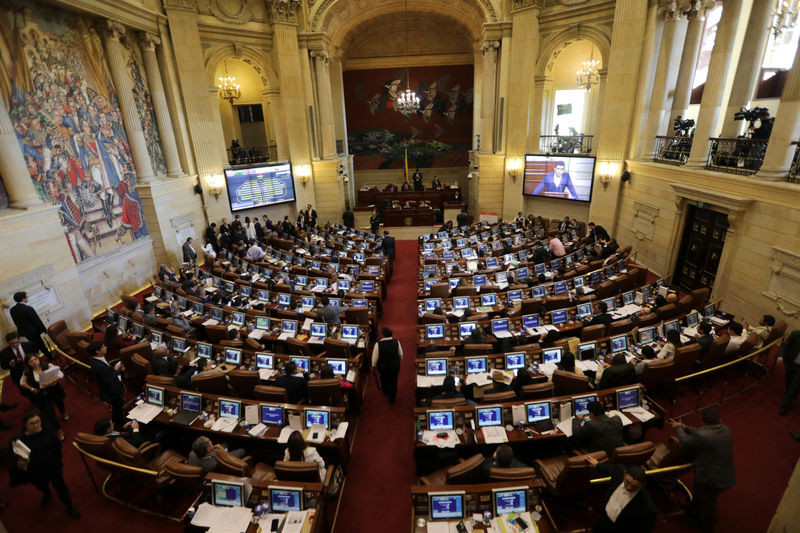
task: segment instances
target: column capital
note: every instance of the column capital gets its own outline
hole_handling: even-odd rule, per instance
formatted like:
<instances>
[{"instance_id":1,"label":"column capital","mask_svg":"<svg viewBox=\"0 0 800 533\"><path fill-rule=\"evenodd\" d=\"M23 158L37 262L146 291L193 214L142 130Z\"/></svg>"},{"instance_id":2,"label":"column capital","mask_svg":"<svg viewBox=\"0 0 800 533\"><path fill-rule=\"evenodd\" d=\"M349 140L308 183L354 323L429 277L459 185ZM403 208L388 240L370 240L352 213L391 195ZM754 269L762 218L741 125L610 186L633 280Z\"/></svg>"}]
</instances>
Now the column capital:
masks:
<instances>
[{"instance_id":1,"label":"column capital","mask_svg":"<svg viewBox=\"0 0 800 533\"><path fill-rule=\"evenodd\" d=\"M681 18L687 15L693 8L691 0L662 0L659 5L658 10L659 15L663 17L665 21L673 21Z\"/></svg>"},{"instance_id":2,"label":"column capital","mask_svg":"<svg viewBox=\"0 0 800 533\"><path fill-rule=\"evenodd\" d=\"M708 11L714 8L716 4L715 0L696 0L689 14L690 19L694 18L700 21L704 19Z\"/></svg>"},{"instance_id":3,"label":"column capital","mask_svg":"<svg viewBox=\"0 0 800 533\"><path fill-rule=\"evenodd\" d=\"M105 33L107 37L115 41L119 41L122 35L126 33L126 27L122 23L109 19L105 20Z\"/></svg>"},{"instance_id":4,"label":"column capital","mask_svg":"<svg viewBox=\"0 0 800 533\"><path fill-rule=\"evenodd\" d=\"M150 51L155 51L156 47L161 44L161 40L160 36L150 32L140 32L140 41L143 49Z\"/></svg>"},{"instance_id":5,"label":"column capital","mask_svg":"<svg viewBox=\"0 0 800 533\"><path fill-rule=\"evenodd\" d=\"M310 50L310 56L317 61L327 65L329 62L330 58L329 54L327 50L321 49Z\"/></svg>"},{"instance_id":6,"label":"column capital","mask_svg":"<svg viewBox=\"0 0 800 533\"><path fill-rule=\"evenodd\" d=\"M267 7L268 15L272 22L280 22L293 24L297 24L297 11L301 4L300 0L270 0Z\"/></svg>"},{"instance_id":7,"label":"column capital","mask_svg":"<svg viewBox=\"0 0 800 533\"><path fill-rule=\"evenodd\" d=\"M485 56L488 53L496 52L496 51L500 46L500 40L488 40L483 42L481 46L481 50Z\"/></svg>"}]
</instances>

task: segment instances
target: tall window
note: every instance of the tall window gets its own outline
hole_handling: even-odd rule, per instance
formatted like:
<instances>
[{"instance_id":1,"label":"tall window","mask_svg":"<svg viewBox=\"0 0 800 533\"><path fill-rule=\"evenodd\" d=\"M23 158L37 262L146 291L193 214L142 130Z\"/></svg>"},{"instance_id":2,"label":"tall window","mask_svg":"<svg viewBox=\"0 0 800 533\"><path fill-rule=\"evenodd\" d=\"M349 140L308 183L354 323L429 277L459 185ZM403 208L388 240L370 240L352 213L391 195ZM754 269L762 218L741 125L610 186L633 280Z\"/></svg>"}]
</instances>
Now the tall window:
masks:
<instances>
[{"instance_id":1,"label":"tall window","mask_svg":"<svg viewBox=\"0 0 800 533\"><path fill-rule=\"evenodd\" d=\"M722 2L717 2L716 6L707 12L704 26L698 58L693 78L691 102L693 104L700 103L702 96L702 91L707 79L711 56L715 42L718 27L722 13Z\"/></svg>"},{"instance_id":2,"label":"tall window","mask_svg":"<svg viewBox=\"0 0 800 533\"><path fill-rule=\"evenodd\" d=\"M559 135L571 135L570 127L577 133L582 133L581 130L586 92L585 90L557 90L555 93L555 104L553 124L554 128L558 125L558 131Z\"/></svg>"},{"instance_id":3,"label":"tall window","mask_svg":"<svg viewBox=\"0 0 800 533\"><path fill-rule=\"evenodd\" d=\"M755 99L780 98L789 70L792 66L800 37L800 29L796 24L793 28L785 29L777 38L773 33L770 36L762 63L761 75L756 93Z\"/></svg>"}]
</instances>

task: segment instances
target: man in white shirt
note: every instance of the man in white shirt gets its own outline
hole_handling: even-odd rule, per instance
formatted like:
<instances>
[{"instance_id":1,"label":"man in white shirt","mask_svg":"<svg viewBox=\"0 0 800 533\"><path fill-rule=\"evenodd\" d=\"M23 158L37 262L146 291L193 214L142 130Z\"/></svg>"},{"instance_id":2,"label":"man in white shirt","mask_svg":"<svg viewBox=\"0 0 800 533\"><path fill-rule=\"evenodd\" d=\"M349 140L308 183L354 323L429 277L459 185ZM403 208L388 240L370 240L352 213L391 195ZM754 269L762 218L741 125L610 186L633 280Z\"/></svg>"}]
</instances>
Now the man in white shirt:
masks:
<instances>
[{"instance_id":1,"label":"man in white shirt","mask_svg":"<svg viewBox=\"0 0 800 533\"><path fill-rule=\"evenodd\" d=\"M742 324L735 322L731 322L728 327L730 336L730 339L726 347L724 354L726 355L735 354L740 348L749 335L744 332Z\"/></svg>"},{"instance_id":2,"label":"man in white shirt","mask_svg":"<svg viewBox=\"0 0 800 533\"><path fill-rule=\"evenodd\" d=\"M626 467L618 464L601 463L592 455L585 455L586 460L602 475L611 477L605 497L603 510L594 525L593 533L650 533L654 528L657 514L655 506L646 488L646 476L644 471L640 466L634 465Z\"/></svg>"},{"instance_id":3,"label":"man in white shirt","mask_svg":"<svg viewBox=\"0 0 800 533\"><path fill-rule=\"evenodd\" d=\"M250 243L251 245L246 254L246 258L250 260L256 261L260 261L265 255L264 250L254 241L256 240L251 240Z\"/></svg>"},{"instance_id":4,"label":"man in white shirt","mask_svg":"<svg viewBox=\"0 0 800 533\"><path fill-rule=\"evenodd\" d=\"M566 253L565 248L561 240L557 237L552 237L549 242L549 249L551 253L552 253L554 257L563 257Z\"/></svg>"}]
</instances>

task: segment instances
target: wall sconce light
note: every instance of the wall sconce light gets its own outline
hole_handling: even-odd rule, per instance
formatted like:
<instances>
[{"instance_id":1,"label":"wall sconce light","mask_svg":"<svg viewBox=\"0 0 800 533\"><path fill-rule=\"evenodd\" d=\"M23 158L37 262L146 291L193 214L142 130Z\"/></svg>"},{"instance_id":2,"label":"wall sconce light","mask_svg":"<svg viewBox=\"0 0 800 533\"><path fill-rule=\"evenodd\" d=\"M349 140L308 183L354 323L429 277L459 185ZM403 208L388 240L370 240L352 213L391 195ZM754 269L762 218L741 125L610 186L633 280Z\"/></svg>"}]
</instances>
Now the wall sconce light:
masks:
<instances>
[{"instance_id":1,"label":"wall sconce light","mask_svg":"<svg viewBox=\"0 0 800 533\"><path fill-rule=\"evenodd\" d=\"M310 179L311 175L311 167L306 164L302 165L298 165L295 169L295 173L304 187L306 185Z\"/></svg>"},{"instance_id":2,"label":"wall sconce light","mask_svg":"<svg viewBox=\"0 0 800 533\"><path fill-rule=\"evenodd\" d=\"M224 186L224 177L221 175L210 175L206 177L207 186L209 193L213 195L217 201L221 193Z\"/></svg>"},{"instance_id":3,"label":"wall sconce light","mask_svg":"<svg viewBox=\"0 0 800 533\"><path fill-rule=\"evenodd\" d=\"M616 163L605 161L599 163L598 168L598 172L600 179L600 181L603 186L604 190L612 183L613 177L618 171L618 166Z\"/></svg>"},{"instance_id":4,"label":"wall sconce light","mask_svg":"<svg viewBox=\"0 0 800 533\"><path fill-rule=\"evenodd\" d=\"M512 178L515 182L520 169L522 168L522 160L518 158L513 158L508 161L506 169L508 173Z\"/></svg>"}]
</instances>

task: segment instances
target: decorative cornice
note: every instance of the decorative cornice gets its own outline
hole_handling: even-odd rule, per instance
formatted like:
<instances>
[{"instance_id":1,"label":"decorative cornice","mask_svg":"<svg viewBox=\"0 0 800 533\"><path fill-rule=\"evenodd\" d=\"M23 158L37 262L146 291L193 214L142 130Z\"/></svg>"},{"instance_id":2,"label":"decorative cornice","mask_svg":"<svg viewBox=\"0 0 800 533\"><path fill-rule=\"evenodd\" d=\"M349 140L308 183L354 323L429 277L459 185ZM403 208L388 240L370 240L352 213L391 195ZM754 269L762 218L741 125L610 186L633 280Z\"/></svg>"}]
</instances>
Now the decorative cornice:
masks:
<instances>
[{"instance_id":1,"label":"decorative cornice","mask_svg":"<svg viewBox=\"0 0 800 533\"><path fill-rule=\"evenodd\" d=\"M165 9L180 9L187 10L196 11L197 7L197 0L163 0L163 4Z\"/></svg>"},{"instance_id":2,"label":"decorative cornice","mask_svg":"<svg viewBox=\"0 0 800 533\"><path fill-rule=\"evenodd\" d=\"M301 4L300 0L270 0L267 7L268 13L268 17L271 22L275 22L295 24L297 23L297 10Z\"/></svg>"},{"instance_id":3,"label":"decorative cornice","mask_svg":"<svg viewBox=\"0 0 800 533\"><path fill-rule=\"evenodd\" d=\"M512 12L532 8L539 9L543 9L545 4L544 0L513 0L511 10Z\"/></svg>"}]
</instances>

